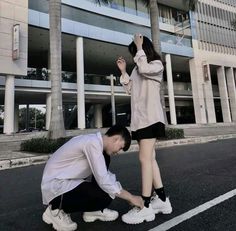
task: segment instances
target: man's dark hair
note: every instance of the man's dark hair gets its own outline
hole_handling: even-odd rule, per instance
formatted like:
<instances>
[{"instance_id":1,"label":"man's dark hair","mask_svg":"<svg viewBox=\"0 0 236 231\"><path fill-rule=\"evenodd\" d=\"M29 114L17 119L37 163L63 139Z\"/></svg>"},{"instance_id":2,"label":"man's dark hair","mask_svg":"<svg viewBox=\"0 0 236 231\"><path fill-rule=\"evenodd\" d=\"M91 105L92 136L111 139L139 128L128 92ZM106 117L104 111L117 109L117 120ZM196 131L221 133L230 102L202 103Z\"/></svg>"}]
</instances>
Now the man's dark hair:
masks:
<instances>
[{"instance_id":1,"label":"man's dark hair","mask_svg":"<svg viewBox=\"0 0 236 231\"><path fill-rule=\"evenodd\" d=\"M131 142L131 137L130 133L126 127L124 126L119 125L115 125L111 127L110 127L105 134L106 135L109 137L116 135L120 135L124 140L125 141L125 145L123 149L125 151L127 151L129 149Z\"/></svg>"}]
</instances>

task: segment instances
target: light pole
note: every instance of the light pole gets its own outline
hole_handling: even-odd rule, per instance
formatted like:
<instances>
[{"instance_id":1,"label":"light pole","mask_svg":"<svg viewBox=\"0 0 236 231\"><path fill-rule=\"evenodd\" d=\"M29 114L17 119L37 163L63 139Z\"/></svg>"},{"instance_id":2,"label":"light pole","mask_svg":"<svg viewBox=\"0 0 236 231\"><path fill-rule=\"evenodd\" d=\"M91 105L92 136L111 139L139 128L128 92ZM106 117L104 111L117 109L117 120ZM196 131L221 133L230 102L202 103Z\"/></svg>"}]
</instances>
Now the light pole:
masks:
<instances>
[{"instance_id":1,"label":"light pole","mask_svg":"<svg viewBox=\"0 0 236 231\"><path fill-rule=\"evenodd\" d=\"M37 127L37 112L35 107L35 122L34 120L35 124L35 131Z\"/></svg>"},{"instance_id":2,"label":"light pole","mask_svg":"<svg viewBox=\"0 0 236 231\"><path fill-rule=\"evenodd\" d=\"M115 102L114 87L114 80L116 80L116 77L112 74L109 76L107 76L107 79L110 79L111 91L111 100L112 116L112 125L115 125L116 123L116 117L115 106Z\"/></svg>"}]
</instances>

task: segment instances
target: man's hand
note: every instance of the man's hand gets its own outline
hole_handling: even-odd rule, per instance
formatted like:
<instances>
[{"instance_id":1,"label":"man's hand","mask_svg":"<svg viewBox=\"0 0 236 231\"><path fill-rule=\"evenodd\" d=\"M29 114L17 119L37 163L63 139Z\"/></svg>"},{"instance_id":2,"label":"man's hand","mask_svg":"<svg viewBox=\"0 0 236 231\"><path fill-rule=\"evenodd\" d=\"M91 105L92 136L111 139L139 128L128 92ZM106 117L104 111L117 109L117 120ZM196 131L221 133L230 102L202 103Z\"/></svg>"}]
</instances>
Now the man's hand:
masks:
<instances>
[{"instance_id":1,"label":"man's hand","mask_svg":"<svg viewBox=\"0 0 236 231\"><path fill-rule=\"evenodd\" d=\"M132 195L130 199L130 203L133 205L142 209L144 207L144 203L142 198L143 197L139 196Z\"/></svg>"},{"instance_id":2,"label":"man's hand","mask_svg":"<svg viewBox=\"0 0 236 231\"><path fill-rule=\"evenodd\" d=\"M144 207L144 203L142 198L141 196L137 196L130 193L126 190L124 189L123 188L119 194L116 194L116 196L123 199L127 201L133 205L139 207L139 208L143 208Z\"/></svg>"}]
</instances>

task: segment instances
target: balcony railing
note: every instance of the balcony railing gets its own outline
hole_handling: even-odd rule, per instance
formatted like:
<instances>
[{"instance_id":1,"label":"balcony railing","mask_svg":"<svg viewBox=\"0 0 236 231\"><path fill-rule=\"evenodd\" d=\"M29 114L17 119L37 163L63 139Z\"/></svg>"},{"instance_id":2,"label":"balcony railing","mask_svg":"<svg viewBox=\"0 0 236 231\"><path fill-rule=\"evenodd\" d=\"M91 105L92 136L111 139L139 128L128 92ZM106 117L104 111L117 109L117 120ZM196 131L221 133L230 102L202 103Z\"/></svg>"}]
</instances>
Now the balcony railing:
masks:
<instances>
[{"instance_id":1,"label":"balcony railing","mask_svg":"<svg viewBox=\"0 0 236 231\"><path fill-rule=\"evenodd\" d=\"M164 42L176 45L183 46L192 47L192 44L191 39L180 36L182 35L177 36L179 35L174 35L165 33L161 33L161 41Z\"/></svg>"},{"instance_id":2,"label":"balcony railing","mask_svg":"<svg viewBox=\"0 0 236 231\"><path fill-rule=\"evenodd\" d=\"M47 68L28 68L27 72L27 76L17 76L17 78L22 79L36 80L47 81L49 80L49 72ZM87 84L109 85L110 85L110 81L108 77L107 79L107 76L94 74L86 74L85 72L84 77L84 83ZM77 77L76 72L74 72L62 71L62 82L75 83L77 82ZM119 79L119 77L116 77L114 84L116 86L121 86Z\"/></svg>"}]
</instances>

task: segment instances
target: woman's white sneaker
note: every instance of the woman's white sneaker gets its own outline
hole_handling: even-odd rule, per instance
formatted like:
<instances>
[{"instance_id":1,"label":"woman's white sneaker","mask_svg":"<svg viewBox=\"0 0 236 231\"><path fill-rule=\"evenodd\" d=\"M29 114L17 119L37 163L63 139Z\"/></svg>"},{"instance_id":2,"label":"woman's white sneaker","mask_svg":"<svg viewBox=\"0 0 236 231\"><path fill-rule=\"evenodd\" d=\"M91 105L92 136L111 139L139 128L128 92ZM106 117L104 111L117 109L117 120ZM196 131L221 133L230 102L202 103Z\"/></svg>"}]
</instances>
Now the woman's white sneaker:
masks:
<instances>
[{"instance_id":1,"label":"woman's white sneaker","mask_svg":"<svg viewBox=\"0 0 236 231\"><path fill-rule=\"evenodd\" d=\"M161 213L166 214L170 214L172 212L172 208L169 198L166 198L166 201L163 201L156 195L152 197L151 202L152 207L155 213L156 214Z\"/></svg>"},{"instance_id":2,"label":"woman's white sneaker","mask_svg":"<svg viewBox=\"0 0 236 231\"><path fill-rule=\"evenodd\" d=\"M148 221L153 221L155 218L155 214L151 205L151 203L147 209L147 207L143 207L142 209L135 207L132 209L127 213L122 216L122 221L128 224L139 224L145 221L150 222Z\"/></svg>"},{"instance_id":3,"label":"woman's white sneaker","mask_svg":"<svg viewBox=\"0 0 236 231\"><path fill-rule=\"evenodd\" d=\"M95 220L108 221L113 221L117 219L119 215L117 211L109 209L105 208L107 209L103 209L103 211L84 212L83 215L83 220L86 222L94 222Z\"/></svg>"},{"instance_id":4,"label":"woman's white sneaker","mask_svg":"<svg viewBox=\"0 0 236 231\"><path fill-rule=\"evenodd\" d=\"M73 231L77 229L77 224L71 220L71 219L70 215L65 213L63 210L58 210L60 209L53 210L51 209L51 205L49 205L45 211L42 216L43 221L48 224L52 224L54 229L58 231Z\"/></svg>"}]
</instances>

